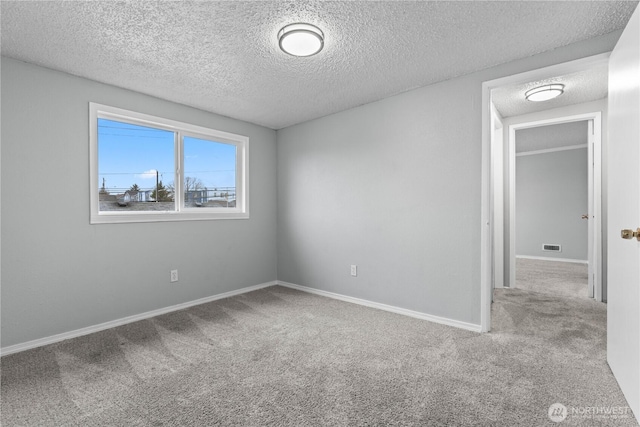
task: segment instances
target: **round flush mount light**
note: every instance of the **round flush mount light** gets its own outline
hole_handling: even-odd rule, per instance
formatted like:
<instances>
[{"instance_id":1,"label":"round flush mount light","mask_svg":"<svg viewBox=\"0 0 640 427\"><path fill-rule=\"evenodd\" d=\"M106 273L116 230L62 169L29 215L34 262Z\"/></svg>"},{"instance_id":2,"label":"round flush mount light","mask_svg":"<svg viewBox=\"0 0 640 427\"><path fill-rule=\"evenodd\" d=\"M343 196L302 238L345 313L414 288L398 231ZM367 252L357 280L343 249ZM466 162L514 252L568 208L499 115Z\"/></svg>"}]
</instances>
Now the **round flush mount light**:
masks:
<instances>
[{"instance_id":1,"label":"round flush mount light","mask_svg":"<svg viewBox=\"0 0 640 427\"><path fill-rule=\"evenodd\" d=\"M525 93L525 98L529 101L537 102L546 101L557 97L564 93L564 84L550 84L548 85L541 86L530 90Z\"/></svg>"},{"instance_id":2,"label":"round flush mount light","mask_svg":"<svg viewBox=\"0 0 640 427\"><path fill-rule=\"evenodd\" d=\"M294 56L303 57L311 56L321 51L324 44L324 35L322 31L313 25L304 23L294 23L286 26L281 29L278 34L279 46L284 52Z\"/></svg>"}]
</instances>

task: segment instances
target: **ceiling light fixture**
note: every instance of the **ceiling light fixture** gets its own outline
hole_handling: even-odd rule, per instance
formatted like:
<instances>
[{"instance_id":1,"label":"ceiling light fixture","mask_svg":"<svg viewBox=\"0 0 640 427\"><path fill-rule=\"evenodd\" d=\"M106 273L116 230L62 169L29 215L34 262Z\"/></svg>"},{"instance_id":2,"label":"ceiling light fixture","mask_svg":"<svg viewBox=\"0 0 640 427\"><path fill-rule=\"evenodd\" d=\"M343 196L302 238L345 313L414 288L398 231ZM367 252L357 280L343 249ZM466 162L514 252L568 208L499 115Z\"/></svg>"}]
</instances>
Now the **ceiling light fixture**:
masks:
<instances>
[{"instance_id":1,"label":"ceiling light fixture","mask_svg":"<svg viewBox=\"0 0 640 427\"><path fill-rule=\"evenodd\" d=\"M550 100L559 96L564 92L564 84L550 84L542 86L529 90L525 94L525 98L529 101L537 102Z\"/></svg>"},{"instance_id":2,"label":"ceiling light fixture","mask_svg":"<svg viewBox=\"0 0 640 427\"><path fill-rule=\"evenodd\" d=\"M284 52L294 56L303 57L311 56L321 51L324 44L324 35L322 31L313 25L304 23L294 23L286 26L281 29L278 34L279 46Z\"/></svg>"}]
</instances>

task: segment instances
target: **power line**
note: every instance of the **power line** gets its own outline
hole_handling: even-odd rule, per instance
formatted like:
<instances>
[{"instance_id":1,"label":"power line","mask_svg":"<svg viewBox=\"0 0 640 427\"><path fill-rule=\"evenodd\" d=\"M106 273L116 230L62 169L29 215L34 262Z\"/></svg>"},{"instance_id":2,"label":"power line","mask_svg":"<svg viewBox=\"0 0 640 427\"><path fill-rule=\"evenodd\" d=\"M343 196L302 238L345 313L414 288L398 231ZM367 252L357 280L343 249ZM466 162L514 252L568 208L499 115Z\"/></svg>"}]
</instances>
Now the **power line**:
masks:
<instances>
[{"instance_id":1,"label":"power line","mask_svg":"<svg viewBox=\"0 0 640 427\"><path fill-rule=\"evenodd\" d=\"M151 172L99 172L99 175L140 175L151 176L155 177L155 171ZM157 171L161 174L166 173L170 173L168 172Z\"/></svg>"},{"instance_id":2,"label":"power line","mask_svg":"<svg viewBox=\"0 0 640 427\"><path fill-rule=\"evenodd\" d=\"M98 125L99 128L107 128L123 130L141 131L148 132L163 132L173 134L174 132L161 129L147 128L139 127L141 128L124 127L118 126Z\"/></svg>"},{"instance_id":3,"label":"power line","mask_svg":"<svg viewBox=\"0 0 640 427\"><path fill-rule=\"evenodd\" d=\"M99 175L140 175L151 176L151 175L155 176L155 171L151 172L99 172ZM228 170L223 170L201 171L190 171L184 172L186 178L186 174L206 173L229 172L235 172L235 169ZM163 174L163 173L172 174L174 171L158 171L158 173Z\"/></svg>"},{"instance_id":4,"label":"power line","mask_svg":"<svg viewBox=\"0 0 640 427\"><path fill-rule=\"evenodd\" d=\"M139 138L160 139L169 139L169 136L152 136L134 135L118 134L101 132L97 135L100 137L101 136L116 136L129 137L138 139ZM173 137L170 138L173 139Z\"/></svg>"},{"instance_id":5,"label":"power line","mask_svg":"<svg viewBox=\"0 0 640 427\"><path fill-rule=\"evenodd\" d=\"M207 173L226 172L235 172L235 169L231 169L227 170L222 170L204 171L185 171L184 174L188 174Z\"/></svg>"}]
</instances>

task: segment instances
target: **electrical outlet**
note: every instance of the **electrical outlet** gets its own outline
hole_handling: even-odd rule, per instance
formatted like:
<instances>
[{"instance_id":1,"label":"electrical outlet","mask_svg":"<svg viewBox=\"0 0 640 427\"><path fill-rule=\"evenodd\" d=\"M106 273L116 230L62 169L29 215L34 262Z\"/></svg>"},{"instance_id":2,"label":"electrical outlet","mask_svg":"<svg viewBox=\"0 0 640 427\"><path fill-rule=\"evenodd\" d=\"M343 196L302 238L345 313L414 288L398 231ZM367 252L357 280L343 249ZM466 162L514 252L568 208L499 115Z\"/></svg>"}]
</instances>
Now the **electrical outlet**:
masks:
<instances>
[{"instance_id":1,"label":"electrical outlet","mask_svg":"<svg viewBox=\"0 0 640 427\"><path fill-rule=\"evenodd\" d=\"M356 277L357 275L357 265L351 265L351 276L352 276Z\"/></svg>"},{"instance_id":2,"label":"electrical outlet","mask_svg":"<svg viewBox=\"0 0 640 427\"><path fill-rule=\"evenodd\" d=\"M170 282L178 282L178 270L171 270L170 273Z\"/></svg>"}]
</instances>

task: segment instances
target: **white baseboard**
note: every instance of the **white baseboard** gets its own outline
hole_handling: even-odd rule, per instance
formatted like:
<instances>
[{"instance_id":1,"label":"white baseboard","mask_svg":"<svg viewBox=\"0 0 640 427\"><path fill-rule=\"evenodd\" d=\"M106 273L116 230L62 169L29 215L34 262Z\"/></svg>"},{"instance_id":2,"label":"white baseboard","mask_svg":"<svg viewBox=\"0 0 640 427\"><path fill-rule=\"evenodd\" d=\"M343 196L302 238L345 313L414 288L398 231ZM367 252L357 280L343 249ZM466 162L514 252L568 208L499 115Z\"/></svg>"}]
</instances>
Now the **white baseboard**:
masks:
<instances>
[{"instance_id":1,"label":"white baseboard","mask_svg":"<svg viewBox=\"0 0 640 427\"><path fill-rule=\"evenodd\" d=\"M159 309L154 310L99 324L63 333L1 348L0 351L0 356L3 356L35 348L73 338L82 336L145 319L172 312L213 301L234 296L264 288L276 285L276 281L265 283L219 294Z\"/></svg>"},{"instance_id":2,"label":"white baseboard","mask_svg":"<svg viewBox=\"0 0 640 427\"><path fill-rule=\"evenodd\" d=\"M479 325L463 322L384 304L316 289L281 281L273 281L219 294L131 316L79 329L58 334L22 343L0 348L0 356L3 356L82 336L153 317L213 301L234 296L272 286L278 285L347 302L395 313L476 332L482 331Z\"/></svg>"},{"instance_id":3,"label":"white baseboard","mask_svg":"<svg viewBox=\"0 0 640 427\"><path fill-rule=\"evenodd\" d=\"M536 256L516 255L516 258L525 259L539 260L546 261L550 261L570 263L588 264L588 260L570 259L564 258L542 257Z\"/></svg>"},{"instance_id":4,"label":"white baseboard","mask_svg":"<svg viewBox=\"0 0 640 427\"><path fill-rule=\"evenodd\" d=\"M473 324L432 315L402 308L366 300L326 291L277 280L276 284L286 287L310 293L335 299L347 302L391 312L433 322L459 328L475 332L481 332L481 326L477 324Z\"/></svg>"}]
</instances>

